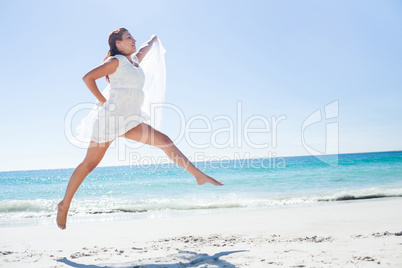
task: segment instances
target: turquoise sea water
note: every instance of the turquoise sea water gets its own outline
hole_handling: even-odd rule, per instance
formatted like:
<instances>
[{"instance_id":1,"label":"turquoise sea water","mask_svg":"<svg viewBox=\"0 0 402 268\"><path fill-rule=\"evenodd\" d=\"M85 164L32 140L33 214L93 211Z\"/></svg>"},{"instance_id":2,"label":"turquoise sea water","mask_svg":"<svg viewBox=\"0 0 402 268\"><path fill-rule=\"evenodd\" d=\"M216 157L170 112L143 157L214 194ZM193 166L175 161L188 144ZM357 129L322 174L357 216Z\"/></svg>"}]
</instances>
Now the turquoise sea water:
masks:
<instances>
[{"instance_id":1,"label":"turquoise sea water","mask_svg":"<svg viewBox=\"0 0 402 268\"><path fill-rule=\"evenodd\" d=\"M312 156L291 157L272 159L257 159L196 163L203 171L226 184L222 187L215 187L211 185L198 186L193 177L174 164L140 166L98 167L88 176L76 194L70 209L69 222L92 221L105 221L134 218L164 217L222 211L273 208L288 206L302 206L346 200L387 197L402 197L402 151L350 154L339 155L338 164L334 167ZM52 170L18 171L0 172L0 227L33 224L54 224L57 203L61 200L73 169L56 169Z\"/></svg>"}]
</instances>

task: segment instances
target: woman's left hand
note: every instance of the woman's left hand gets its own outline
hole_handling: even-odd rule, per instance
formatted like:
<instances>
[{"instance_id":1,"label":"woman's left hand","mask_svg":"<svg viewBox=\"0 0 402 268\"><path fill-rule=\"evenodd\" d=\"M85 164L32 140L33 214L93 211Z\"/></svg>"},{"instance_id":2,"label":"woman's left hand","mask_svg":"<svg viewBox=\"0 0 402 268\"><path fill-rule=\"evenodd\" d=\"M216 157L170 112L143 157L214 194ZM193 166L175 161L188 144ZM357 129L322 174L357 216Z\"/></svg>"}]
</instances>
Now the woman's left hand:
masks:
<instances>
[{"instance_id":1,"label":"woman's left hand","mask_svg":"<svg viewBox=\"0 0 402 268\"><path fill-rule=\"evenodd\" d=\"M152 35L151 37L151 41L152 43L158 40L158 37L156 35Z\"/></svg>"}]
</instances>

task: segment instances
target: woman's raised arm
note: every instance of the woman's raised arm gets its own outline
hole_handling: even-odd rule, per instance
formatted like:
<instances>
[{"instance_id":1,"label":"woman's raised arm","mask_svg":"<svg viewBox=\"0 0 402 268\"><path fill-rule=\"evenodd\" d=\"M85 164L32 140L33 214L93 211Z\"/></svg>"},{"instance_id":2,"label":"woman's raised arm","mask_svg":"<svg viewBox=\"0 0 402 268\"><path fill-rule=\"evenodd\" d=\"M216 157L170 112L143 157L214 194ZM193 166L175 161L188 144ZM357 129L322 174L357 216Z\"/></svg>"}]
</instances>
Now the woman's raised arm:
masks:
<instances>
[{"instance_id":1,"label":"woman's raised arm","mask_svg":"<svg viewBox=\"0 0 402 268\"><path fill-rule=\"evenodd\" d=\"M95 80L100 79L98 78L104 77L111 74L115 72L119 64L119 63L118 59L112 59L93 69L86 74L84 75L83 80L89 89L92 93L98 100L101 106L102 104L106 102L106 98L102 95L98 88Z\"/></svg>"},{"instance_id":2,"label":"woman's raised arm","mask_svg":"<svg viewBox=\"0 0 402 268\"><path fill-rule=\"evenodd\" d=\"M148 41L143 44L142 45L139 50L136 54L138 60L140 64L142 60L148 52L150 48L153 43L154 42L158 39L156 35L153 35Z\"/></svg>"}]
</instances>

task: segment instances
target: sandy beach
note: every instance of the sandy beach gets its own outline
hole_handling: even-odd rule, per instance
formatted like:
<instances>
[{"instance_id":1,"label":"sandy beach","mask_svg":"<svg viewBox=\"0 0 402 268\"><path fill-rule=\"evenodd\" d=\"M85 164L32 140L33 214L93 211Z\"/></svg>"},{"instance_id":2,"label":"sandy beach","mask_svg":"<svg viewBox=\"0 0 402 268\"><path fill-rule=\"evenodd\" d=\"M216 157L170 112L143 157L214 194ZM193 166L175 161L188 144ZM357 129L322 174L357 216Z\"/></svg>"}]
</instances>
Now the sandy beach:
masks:
<instances>
[{"instance_id":1,"label":"sandy beach","mask_svg":"<svg viewBox=\"0 0 402 268\"><path fill-rule=\"evenodd\" d=\"M0 228L0 267L7 267L181 267L365 267L402 267L402 214L400 210L402 206L402 198L385 198L379 199L325 203L317 206L234 212L217 214L109 222L69 224L64 232L55 226L40 226L5 228Z\"/></svg>"}]
</instances>

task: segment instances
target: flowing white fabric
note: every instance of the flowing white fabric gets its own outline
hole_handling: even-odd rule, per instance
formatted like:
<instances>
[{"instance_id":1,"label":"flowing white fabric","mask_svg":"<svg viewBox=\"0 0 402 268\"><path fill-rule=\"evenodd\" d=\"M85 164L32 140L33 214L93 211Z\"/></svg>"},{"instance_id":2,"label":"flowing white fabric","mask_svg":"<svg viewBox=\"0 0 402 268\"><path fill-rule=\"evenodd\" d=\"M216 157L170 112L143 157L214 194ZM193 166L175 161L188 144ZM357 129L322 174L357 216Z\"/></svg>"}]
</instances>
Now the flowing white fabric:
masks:
<instances>
[{"instance_id":1,"label":"flowing white fabric","mask_svg":"<svg viewBox=\"0 0 402 268\"><path fill-rule=\"evenodd\" d=\"M145 76L145 83L143 89L145 94L145 98L142 110L152 118L150 123L156 130L161 130L162 120L163 105L165 101L166 79L166 73L165 58L164 56L166 51L162 45L159 39L155 42L154 42L151 48L143 59L140 64L144 72Z\"/></svg>"},{"instance_id":2,"label":"flowing white fabric","mask_svg":"<svg viewBox=\"0 0 402 268\"><path fill-rule=\"evenodd\" d=\"M166 82L166 72L165 59L164 55L166 51L158 39L153 44L139 65L145 76L145 80L142 89L145 95L143 99L143 103L140 111L133 115L136 119L128 125L131 128L142 122L146 122L160 131L162 122L162 109L165 98ZM120 89L116 90L112 89L112 97L111 94L111 87L110 84L100 93L108 100L103 106L95 105L87 116L83 118L77 128L78 136L69 139L75 143L82 143L86 144L93 140L97 142L104 142L112 139L105 138L99 139L94 137L94 133L98 131L100 127L103 130L109 128L102 119L102 114L108 109L108 105L111 98L118 98L115 93L118 92L119 97L125 97L120 94ZM119 55L113 57L119 59L119 67L124 66L126 58ZM118 130L117 136L125 133L128 129L122 130ZM133 62L138 62L137 56L132 55ZM112 78L113 74L108 77Z\"/></svg>"}]
</instances>

